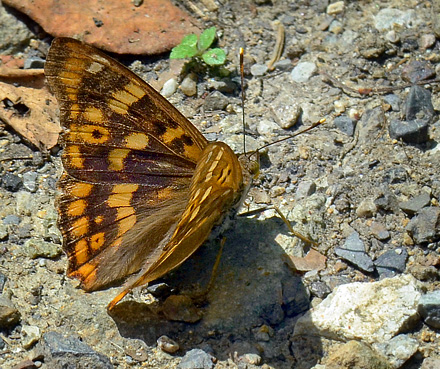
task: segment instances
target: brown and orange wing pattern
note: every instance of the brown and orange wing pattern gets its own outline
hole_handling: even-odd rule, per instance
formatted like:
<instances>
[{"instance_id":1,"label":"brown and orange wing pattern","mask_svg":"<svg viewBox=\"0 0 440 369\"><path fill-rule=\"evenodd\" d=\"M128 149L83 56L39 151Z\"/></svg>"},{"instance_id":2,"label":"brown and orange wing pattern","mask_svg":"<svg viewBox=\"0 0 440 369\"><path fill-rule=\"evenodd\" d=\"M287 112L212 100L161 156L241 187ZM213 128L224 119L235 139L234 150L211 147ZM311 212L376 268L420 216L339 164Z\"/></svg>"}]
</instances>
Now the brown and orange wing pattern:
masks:
<instances>
[{"instance_id":1,"label":"brown and orange wing pattern","mask_svg":"<svg viewBox=\"0 0 440 369\"><path fill-rule=\"evenodd\" d=\"M207 142L201 133L165 99L146 83L119 63L94 48L72 39L59 38L54 40L48 55L45 70L48 84L60 103L60 120L65 131L61 139L64 149L62 159L65 172L59 182L60 196L58 200L59 224L64 240L64 247L69 259L68 274L81 280L84 289L95 290L135 272L159 257L172 235L188 201L190 184L196 165ZM164 218L158 223L158 214Z\"/></svg>"},{"instance_id":2,"label":"brown and orange wing pattern","mask_svg":"<svg viewBox=\"0 0 440 369\"><path fill-rule=\"evenodd\" d=\"M110 310L133 288L145 284L160 277L170 270L178 266L194 253L209 236L213 227L234 207L238 207L249 182L243 183L242 167L236 155L227 145L221 142L213 142L208 145L203 152L195 170L191 183L188 200L175 229L173 228L161 250L159 257L151 263L144 266L139 274L131 279L123 290L109 305Z\"/></svg>"}]
</instances>

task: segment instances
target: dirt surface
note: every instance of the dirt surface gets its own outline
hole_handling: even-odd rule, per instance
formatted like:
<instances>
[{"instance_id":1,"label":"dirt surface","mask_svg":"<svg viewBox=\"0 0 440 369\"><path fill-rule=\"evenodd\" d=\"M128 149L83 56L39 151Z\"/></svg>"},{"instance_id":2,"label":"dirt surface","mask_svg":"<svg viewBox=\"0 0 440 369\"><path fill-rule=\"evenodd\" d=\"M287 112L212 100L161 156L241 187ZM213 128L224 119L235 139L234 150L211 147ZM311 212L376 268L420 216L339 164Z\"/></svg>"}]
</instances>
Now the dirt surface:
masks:
<instances>
[{"instance_id":1,"label":"dirt surface","mask_svg":"<svg viewBox=\"0 0 440 369\"><path fill-rule=\"evenodd\" d=\"M318 304L338 285L353 282L372 282L384 277L377 263L367 270L355 260L346 261L336 252L355 231L360 236L369 260L375 261L387 251L399 249L409 254L402 267L393 274L410 273L423 284L425 292L439 289L439 257L440 222L436 222L440 192L439 159L438 84L420 86L410 94L410 86L424 77L434 78L440 54L431 9L433 5L427 1L345 1L328 8L328 0L221 2L217 11L203 11L206 1L184 2L197 6L185 9L207 27L215 25L219 31L219 46L228 51L230 78L199 75L196 96L188 98L179 90L168 99L210 139L227 142L237 153L242 150L240 89L237 67L239 47L245 47L247 145L251 150L286 136L325 117L326 123L307 134L266 148L261 156L261 173L250 192L245 210L270 208L238 217L233 228L224 233L227 239L216 280L205 301L182 312L182 302L171 302L170 310L180 310L178 319L168 320L162 303L166 296L208 284L219 246L219 240L208 241L191 259L167 277L153 296L145 289L137 289L120 303L110 317L105 310L108 303L120 291L116 288L87 294L77 287L78 283L65 277L67 261L62 251L55 207L56 182L62 171L59 152L41 153L6 126L0 128L1 187L0 192L0 303L1 307L0 364L0 368L25 367L27 358L40 368L175 368L191 349L203 349L205 361L197 367L194 356L188 368L254 368L310 368L325 361L341 342L321 338L298 340L292 337L296 319L309 308ZM19 29L2 51L16 56L44 58L51 39L29 20L8 9L2 14ZM271 205L277 205L296 230L318 242L317 250L328 258L325 270L293 273L289 256L303 256L310 247L292 236ZM420 368L425 358L438 355L440 335L421 321L407 333L418 342L418 350L402 368ZM128 57L119 59L148 81L160 80L169 70L168 58L134 60ZM285 29L285 44L281 59L272 71L264 71L273 54L280 23ZM393 120L398 127L417 120L428 125L412 135L389 137ZM391 18L402 23L388 28L378 23L377 15L384 8L401 10ZM176 353L167 353L155 341L164 334L180 346ZM211 102L207 110L208 97L216 90L222 92L227 101L226 108ZM313 71L301 81L292 70L300 66ZM182 322L182 316L196 319L195 323ZM433 213L424 222L423 211ZM413 115L411 101L418 107ZM0 27L6 38L9 30Z\"/></svg>"}]
</instances>

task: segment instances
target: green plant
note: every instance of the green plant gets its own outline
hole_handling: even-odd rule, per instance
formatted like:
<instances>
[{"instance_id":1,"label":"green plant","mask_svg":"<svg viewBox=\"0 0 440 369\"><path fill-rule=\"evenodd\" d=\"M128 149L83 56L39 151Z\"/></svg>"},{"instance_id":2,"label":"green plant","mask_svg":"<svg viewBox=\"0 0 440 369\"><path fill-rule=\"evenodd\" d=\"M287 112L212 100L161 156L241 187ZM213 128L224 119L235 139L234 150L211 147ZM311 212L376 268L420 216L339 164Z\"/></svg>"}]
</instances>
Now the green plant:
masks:
<instances>
[{"instance_id":1,"label":"green plant","mask_svg":"<svg viewBox=\"0 0 440 369\"><path fill-rule=\"evenodd\" d=\"M190 34L184 37L180 44L173 48L170 55L170 59L179 59L192 58L190 59L200 62L202 59L207 65L212 67L222 65L226 62L226 52L220 48L210 48L216 37L216 27L212 27L205 30L199 37L195 34Z\"/></svg>"}]
</instances>

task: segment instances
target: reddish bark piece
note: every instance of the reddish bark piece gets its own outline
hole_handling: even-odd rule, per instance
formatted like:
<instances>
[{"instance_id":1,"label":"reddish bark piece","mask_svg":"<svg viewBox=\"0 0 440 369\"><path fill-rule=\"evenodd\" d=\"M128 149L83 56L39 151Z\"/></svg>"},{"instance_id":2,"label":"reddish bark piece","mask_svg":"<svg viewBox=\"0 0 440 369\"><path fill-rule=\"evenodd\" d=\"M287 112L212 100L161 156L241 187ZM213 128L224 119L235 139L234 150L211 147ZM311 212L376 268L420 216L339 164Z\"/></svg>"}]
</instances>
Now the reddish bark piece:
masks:
<instances>
[{"instance_id":1,"label":"reddish bark piece","mask_svg":"<svg viewBox=\"0 0 440 369\"><path fill-rule=\"evenodd\" d=\"M57 104L55 98L45 89L36 89L24 87L16 87L10 84L0 82L0 115L0 120L11 126L17 132L24 137L38 148L48 150L56 145L61 128L57 116Z\"/></svg>"},{"instance_id":2,"label":"reddish bark piece","mask_svg":"<svg viewBox=\"0 0 440 369\"><path fill-rule=\"evenodd\" d=\"M61 36L74 37L101 49L120 54L143 54L150 55L166 52L178 44L186 34L199 32L194 19L180 9L176 7L167 0L147 0L140 7L135 7L130 0L95 0L81 1L59 0L3 0L3 3L15 8L24 13L42 26L46 32L54 36Z\"/></svg>"},{"instance_id":3,"label":"reddish bark piece","mask_svg":"<svg viewBox=\"0 0 440 369\"><path fill-rule=\"evenodd\" d=\"M311 249L308 254L304 257L299 257L289 256L290 260L293 265L293 268L298 271L303 272L314 270L321 270L325 269L326 263L327 258L323 255L313 249Z\"/></svg>"}]
</instances>

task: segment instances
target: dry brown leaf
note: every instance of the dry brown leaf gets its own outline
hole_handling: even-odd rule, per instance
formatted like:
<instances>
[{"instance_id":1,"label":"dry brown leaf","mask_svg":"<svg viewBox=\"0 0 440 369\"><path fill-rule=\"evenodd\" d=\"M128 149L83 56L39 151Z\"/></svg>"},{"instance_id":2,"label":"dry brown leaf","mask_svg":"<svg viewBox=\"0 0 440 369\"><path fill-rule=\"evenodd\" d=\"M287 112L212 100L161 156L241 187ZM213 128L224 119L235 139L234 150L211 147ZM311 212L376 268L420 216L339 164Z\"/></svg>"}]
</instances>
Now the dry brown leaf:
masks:
<instances>
[{"instance_id":1,"label":"dry brown leaf","mask_svg":"<svg viewBox=\"0 0 440 369\"><path fill-rule=\"evenodd\" d=\"M190 33L199 33L196 20L168 0L153 0L145 1L140 6L136 7L128 0L94 0L82 1L60 0L3 0L4 3L22 12L42 26L45 31L54 36L61 36L76 37L87 43L104 50L120 54L144 54L151 55L169 51L181 41L184 36Z\"/></svg>"},{"instance_id":2,"label":"dry brown leaf","mask_svg":"<svg viewBox=\"0 0 440 369\"><path fill-rule=\"evenodd\" d=\"M38 148L42 150L48 150L56 145L61 128L57 116L57 104L55 98L45 89L36 89L24 87L16 87L10 84L0 82L0 119L15 130L19 134Z\"/></svg>"},{"instance_id":3,"label":"dry brown leaf","mask_svg":"<svg viewBox=\"0 0 440 369\"><path fill-rule=\"evenodd\" d=\"M311 249L305 257L299 257L289 256L290 262L292 267L297 271L304 272L314 270L323 270L326 266L326 262L327 258L323 255L314 249Z\"/></svg>"}]
</instances>

